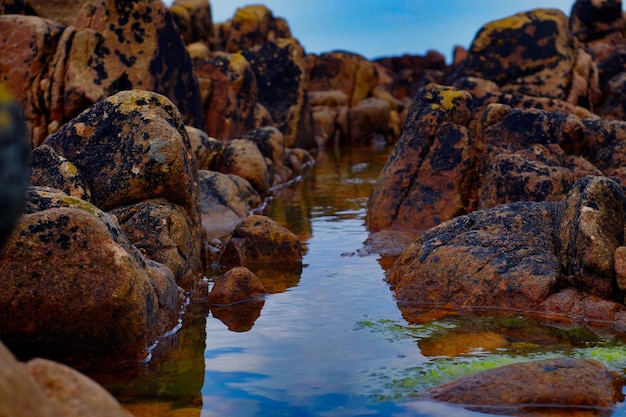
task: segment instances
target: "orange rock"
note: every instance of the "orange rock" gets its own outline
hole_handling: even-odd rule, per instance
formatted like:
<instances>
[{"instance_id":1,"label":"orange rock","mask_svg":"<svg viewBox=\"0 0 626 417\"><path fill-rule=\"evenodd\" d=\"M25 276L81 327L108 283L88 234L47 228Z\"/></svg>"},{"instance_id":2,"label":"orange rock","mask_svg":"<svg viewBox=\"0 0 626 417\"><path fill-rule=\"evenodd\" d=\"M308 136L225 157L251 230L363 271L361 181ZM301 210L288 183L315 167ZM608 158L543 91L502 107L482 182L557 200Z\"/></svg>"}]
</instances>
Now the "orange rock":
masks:
<instances>
[{"instance_id":1,"label":"orange rock","mask_svg":"<svg viewBox=\"0 0 626 417\"><path fill-rule=\"evenodd\" d=\"M247 268L243 267L236 267L231 269L222 276L217 278L209 296L209 305L227 305L241 302L260 298L264 296L266 292L259 278Z\"/></svg>"}]
</instances>

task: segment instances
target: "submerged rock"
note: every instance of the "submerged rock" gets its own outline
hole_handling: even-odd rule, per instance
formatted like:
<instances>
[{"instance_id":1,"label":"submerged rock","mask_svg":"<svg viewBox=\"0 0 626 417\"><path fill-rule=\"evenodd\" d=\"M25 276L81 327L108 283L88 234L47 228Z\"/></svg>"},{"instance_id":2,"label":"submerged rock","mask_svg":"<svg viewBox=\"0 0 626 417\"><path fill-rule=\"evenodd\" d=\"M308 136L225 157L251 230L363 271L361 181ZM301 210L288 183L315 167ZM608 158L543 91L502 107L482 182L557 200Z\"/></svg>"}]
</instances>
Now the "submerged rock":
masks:
<instances>
[{"instance_id":1,"label":"submerged rock","mask_svg":"<svg viewBox=\"0 0 626 417\"><path fill-rule=\"evenodd\" d=\"M578 406L581 410L596 410L603 412L612 409L616 403L624 398L622 392L623 379L611 373L601 364L591 359L557 358L508 365L470 375L451 382L427 392L426 398L438 401L460 404L465 408L475 411L509 415L532 414L533 410L539 413L561 410L565 407L568 412L576 411Z\"/></svg>"}]
</instances>

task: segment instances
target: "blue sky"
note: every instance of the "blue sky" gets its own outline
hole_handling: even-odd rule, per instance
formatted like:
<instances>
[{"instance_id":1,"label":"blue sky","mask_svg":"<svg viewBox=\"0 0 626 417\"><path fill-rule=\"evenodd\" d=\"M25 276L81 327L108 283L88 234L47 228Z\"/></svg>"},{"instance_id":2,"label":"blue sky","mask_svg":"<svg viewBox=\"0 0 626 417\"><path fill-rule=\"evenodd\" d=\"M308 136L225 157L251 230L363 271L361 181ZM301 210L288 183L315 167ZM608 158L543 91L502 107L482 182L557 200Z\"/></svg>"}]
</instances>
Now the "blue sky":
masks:
<instances>
[{"instance_id":1,"label":"blue sky","mask_svg":"<svg viewBox=\"0 0 626 417\"><path fill-rule=\"evenodd\" d=\"M381 56L398 55L406 53L423 55L430 48L445 54L449 62L454 45L468 47L477 31L484 23L535 8L559 8L568 15L575 0L298 0L261 0L275 15L286 19L294 36L299 39L307 53L318 53L339 49L359 53L371 59ZM240 0L211 0L214 22L222 22L232 17L237 8L260 2Z\"/></svg>"}]
</instances>

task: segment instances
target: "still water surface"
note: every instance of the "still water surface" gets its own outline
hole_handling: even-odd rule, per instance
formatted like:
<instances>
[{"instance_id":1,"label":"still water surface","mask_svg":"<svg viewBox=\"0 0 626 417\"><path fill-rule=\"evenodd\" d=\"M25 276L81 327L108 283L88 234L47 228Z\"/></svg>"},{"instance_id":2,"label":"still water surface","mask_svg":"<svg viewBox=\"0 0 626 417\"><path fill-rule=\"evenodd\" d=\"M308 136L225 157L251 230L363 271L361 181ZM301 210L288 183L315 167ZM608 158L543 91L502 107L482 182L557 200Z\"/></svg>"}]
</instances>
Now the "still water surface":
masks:
<instances>
[{"instance_id":1,"label":"still water surface","mask_svg":"<svg viewBox=\"0 0 626 417\"><path fill-rule=\"evenodd\" d=\"M95 376L138 416L214 416L231 417L305 416L486 416L456 408L419 401L418 395L428 388L470 372L516 361L564 355L595 357L614 370L622 372L626 369L626 354L622 342L609 335L579 327L545 325L517 317L450 317L423 324L409 324L403 317L384 278L384 261L363 252L363 243L368 235L364 224L368 195L387 157L387 150L355 149L328 152L318 156L316 166L300 182L277 193L266 214L298 235L307 249L301 274L277 271L257 271L269 293L263 301L209 312L205 302L191 303L183 317L183 328L168 341L162 341L151 360L141 367L111 378L101 375ZM619 403L613 415L626 416L623 406Z\"/></svg>"}]
</instances>

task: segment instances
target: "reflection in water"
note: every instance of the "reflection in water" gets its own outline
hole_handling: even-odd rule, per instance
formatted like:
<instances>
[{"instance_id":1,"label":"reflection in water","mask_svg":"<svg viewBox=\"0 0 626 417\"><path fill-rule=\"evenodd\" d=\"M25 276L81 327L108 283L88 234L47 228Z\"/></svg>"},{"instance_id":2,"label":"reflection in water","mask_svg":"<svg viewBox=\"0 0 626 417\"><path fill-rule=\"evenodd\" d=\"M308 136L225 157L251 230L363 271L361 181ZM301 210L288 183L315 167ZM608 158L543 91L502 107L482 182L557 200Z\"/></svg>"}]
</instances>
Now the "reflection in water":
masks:
<instances>
[{"instance_id":1,"label":"reflection in water","mask_svg":"<svg viewBox=\"0 0 626 417\"><path fill-rule=\"evenodd\" d=\"M613 370L623 371L626 367L626 353L621 342L583 328L552 326L514 316L470 316L434 310L420 311L399 307L384 279L384 271L393 259L363 255L363 243L368 237L364 222L368 197L387 156L386 152L353 149L321 154L312 172L299 183L278 191L266 214L299 236L306 249L302 271L254 270L269 294L256 305L237 305L231 310L214 309L210 316L205 301L190 306L173 347L155 357L140 370L107 382L106 386L137 415L174 417L181 416L265 417L274 416L486 416L453 406L418 400L418 395L429 388L471 372L512 362L565 354L599 359ZM614 415L626 415L620 406Z\"/></svg>"}]
</instances>

